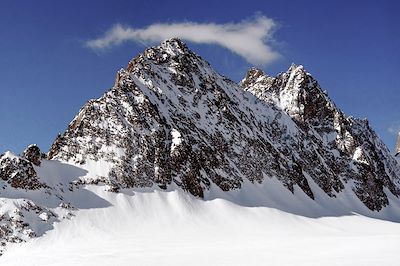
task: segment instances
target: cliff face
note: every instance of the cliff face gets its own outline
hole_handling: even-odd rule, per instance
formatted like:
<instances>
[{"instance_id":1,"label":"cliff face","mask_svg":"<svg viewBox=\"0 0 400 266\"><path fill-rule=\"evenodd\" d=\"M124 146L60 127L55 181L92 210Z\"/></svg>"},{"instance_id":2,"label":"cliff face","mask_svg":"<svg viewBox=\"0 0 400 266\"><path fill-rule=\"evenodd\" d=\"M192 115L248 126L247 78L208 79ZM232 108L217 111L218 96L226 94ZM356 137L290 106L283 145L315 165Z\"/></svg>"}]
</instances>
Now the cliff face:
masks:
<instances>
[{"instance_id":1,"label":"cliff face","mask_svg":"<svg viewBox=\"0 0 400 266\"><path fill-rule=\"evenodd\" d=\"M397 162L366 121L349 117L341 112L321 89L315 79L300 66L292 65L289 70L275 77L269 77L259 70L251 69L239 85L215 72L208 63L188 49L180 40L170 39L157 46L148 49L129 63L127 69L119 71L113 88L98 99L89 101L70 124L66 132L57 138L48 154L50 159L62 160L92 170L83 178L85 182L103 182L112 185L115 192L120 188L157 186L162 189L177 185L195 196L204 197L212 186L218 186L222 191L239 190L245 180L254 183L261 183L267 178L276 178L288 189L293 192L297 186L313 200L315 192L311 189L310 182L314 183L333 199L347 187L370 209L378 211L389 203L386 190L398 197L400 172Z\"/></svg>"},{"instance_id":2,"label":"cliff face","mask_svg":"<svg viewBox=\"0 0 400 266\"><path fill-rule=\"evenodd\" d=\"M399 222L400 165L369 125L367 120L360 120L346 115L337 108L313 77L300 66L293 65L286 71L272 78L256 68L250 69L244 79L238 84L216 73L208 63L191 51L179 39L170 39L157 46L148 49L129 62L128 67L118 72L114 86L98 99L87 101L64 133L58 135L46 157L36 145L31 145L19 156L9 152L0 155L0 254L8 242L19 242L42 235L53 227L54 222L72 218L79 209L102 208L110 206L109 202L90 190L107 192L94 185L103 185L106 190L114 192L129 188L140 191L144 188L164 190L183 190L197 197L207 199L221 198L246 206L265 206L310 217L358 213ZM397 146L400 152L400 137Z\"/></svg>"},{"instance_id":3,"label":"cliff face","mask_svg":"<svg viewBox=\"0 0 400 266\"><path fill-rule=\"evenodd\" d=\"M127 70L119 71L114 87L102 97L85 105L64 134L56 140L49 154L50 158L60 159L76 163L107 162L109 169L101 179L122 187L148 187L156 184L162 189L173 183L197 196L204 197L204 191L214 184L225 191L240 188L244 178L257 182L262 182L266 175L272 174L279 177L289 189L293 190L293 185L300 185L312 198L312 193L298 167L280 154L279 147L275 147L275 142L296 143L297 134L302 134L288 116L273 107L267 105L245 92L235 83L217 74L209 64L193 53L181 41L173 39L165 42L158 47L150 48L129 63Z\"/></svg>"},{"instance_id":4,"label":"cliff face","mask_svg":"<svg viewBox=\"0 0 400 266\"><path fill-rule=\"evenodd\" d=\"M336 180L340 183L344 184L349 182L353 183L352 188L356 195L372 210L378 210L389 202L383 190L385 186L395 195L399 195L399 167L387 148L372 129L367 120L362 120L347 116L339 110L320 87L315 79L300 66L292 65L287 72L282 73L275 77L269 77L261 71L256 69L251 69L241 84L243 88L265 102L273 104L290 116L297 125L307 135L307 139L315 148L318 152L317 156L321 158L320 163L327 165L326 172L321 175L310 175L318 184L318 179ZM310 160L306 160L302 163L309 166Z\"/></svg>"},{"instance_id":5,"label":"cliff face","mask_svg":"<svg viewBox=\"0 0 400 266\"><path fill-rule=\"evenodd\" d=\"M50 186L41 178L37 171L37 166L41 164L44 156L36 145L31 145L19 156L9 152L0 155L0 257L7 243L17 243L25 241L30 238L40 236L46 230L51 229L54 222L61 220L67 211L54 211L54 207L64 208L63 198L58 184L58 188Z\"/></svg>"}]
</instances>

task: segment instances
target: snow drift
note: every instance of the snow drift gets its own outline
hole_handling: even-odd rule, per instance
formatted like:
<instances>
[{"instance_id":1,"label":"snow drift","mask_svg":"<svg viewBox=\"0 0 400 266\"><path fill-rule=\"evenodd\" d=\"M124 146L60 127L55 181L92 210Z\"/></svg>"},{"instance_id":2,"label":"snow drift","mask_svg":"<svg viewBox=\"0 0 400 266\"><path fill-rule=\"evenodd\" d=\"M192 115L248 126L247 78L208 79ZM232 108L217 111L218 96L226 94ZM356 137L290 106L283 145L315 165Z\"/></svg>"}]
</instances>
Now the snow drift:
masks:
<instances>
[{"instance_id":1,"label":"snow drift","mask_svg":"<svg viewBox=\"0 0 400 266\"><path fill-rule=\"evenodd\" d=\"M398 258L395 248L399 242L400 200L400 168L398 162L375 133L367 121L354 118L341 112L320 87L318 83L302 66L294 65L274 78L255 68L251 68L239 85L215 72L210 65L178 39L170 39L131 60L127 68L118 72L114 86L98 99L88 101L69 125L66 131L58 136L47 154L43 154L36 145L31 145L20 156L7 152L0 156L0 237L2 249L9 249L0 260L8 265L69 265L75 263L87 265L132 264L181 264L256 265L326 264L326 260L341 265L395 264Z\"/></svg>"}]
</instances>

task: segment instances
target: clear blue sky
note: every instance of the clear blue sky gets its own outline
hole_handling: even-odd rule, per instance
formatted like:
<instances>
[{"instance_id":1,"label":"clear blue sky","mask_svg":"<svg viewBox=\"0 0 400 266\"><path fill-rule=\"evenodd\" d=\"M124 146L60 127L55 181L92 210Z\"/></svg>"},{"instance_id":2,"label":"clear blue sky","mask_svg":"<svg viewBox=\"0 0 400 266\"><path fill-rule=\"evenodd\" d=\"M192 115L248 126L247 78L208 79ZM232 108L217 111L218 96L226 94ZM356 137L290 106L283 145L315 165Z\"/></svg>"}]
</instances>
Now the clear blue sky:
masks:
<instances>
[{"instance_id":1,"label":"clear blue sky","mask_svg":"<svg viewBox=\"0 0 400 266\"><path fill-rule=\"evenodd\" d=\"M268 73L274 75L287 69L291 62L302 64L320 83L339 107L347 114L367 119L392 151L395 141L395 131L400 128L400 74L400 1L195 1L62 1L33 1L1 0L0 5L0 153L9 150L20 152L30 143L37 143L46 152L57 134L63 131L82 105L89 99L98 97L112 86L117 70L127 65L128 61L145 48L143 44L127 43L100 53L85 47L85 41L102 36L104 32L117 23L139 28L155 23L190 22L204 23L209 22L219 23L239 22L256 14L260 14L272 19L279 24L274 35L276 51L281 54L281 58L263 68ZM240 57L219 46L188 43L190 47L213 65L216 70L236 81L240 80L251 65Z\"/></svg>"}]
</instances>

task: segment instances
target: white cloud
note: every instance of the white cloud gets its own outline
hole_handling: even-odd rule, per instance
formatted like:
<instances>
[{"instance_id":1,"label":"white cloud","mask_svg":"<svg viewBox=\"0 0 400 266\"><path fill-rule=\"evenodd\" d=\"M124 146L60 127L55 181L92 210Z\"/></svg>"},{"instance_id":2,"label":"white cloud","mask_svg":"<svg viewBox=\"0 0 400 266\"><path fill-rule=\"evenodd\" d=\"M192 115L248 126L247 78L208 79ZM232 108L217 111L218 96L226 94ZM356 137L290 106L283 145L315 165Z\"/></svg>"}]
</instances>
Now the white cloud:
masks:
<instances>
[{"instance_id":1,"label":"white cloud","mask_svg":"<svg viewBox=\"0 0 400 266\"><path fill-rule=\"evenodd\" d=\"M395 134L400 134L400 122L398 122L397 125L394 124L390 126L387 130L389 133L394 135Z\"/></svg>"},{"instance_id":2,"label":"white cloud","mask_svg":"<svg viewBox=\"0 0 400 266\"><path fill-rule=\"evenodd\" d=\"M127 26L123 26L119 24L115 25L101 37L97 39L87 41L86 45L91 48L97 50L101 50L124 43L129 41L151 43L159 42L172 37L178 37L185 40L201 44L216 44L228 49L253 64L260 65L264 65L270 63L279 57L279 54L271 48L272 37L276 24L273 20L263 16L258 16L250 20L245 20L238 23L219 24L211 23L193 23L195 22L153 24L143 28L134 28Z\"/></svg>"}]
</instances>

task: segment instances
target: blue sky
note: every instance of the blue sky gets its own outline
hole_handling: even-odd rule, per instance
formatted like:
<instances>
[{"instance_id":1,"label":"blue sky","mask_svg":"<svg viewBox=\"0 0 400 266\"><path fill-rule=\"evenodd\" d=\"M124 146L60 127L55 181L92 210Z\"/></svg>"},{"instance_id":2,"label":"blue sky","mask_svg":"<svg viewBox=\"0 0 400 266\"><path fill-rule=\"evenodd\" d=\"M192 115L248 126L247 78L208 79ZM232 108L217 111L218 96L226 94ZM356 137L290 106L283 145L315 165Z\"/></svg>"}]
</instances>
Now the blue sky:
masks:
<instances>
[{"instance_id":1,"label":"blue sky","mask_svg":"<svg viewBox=\"0 0 400 266\"><path fill-rule=\"evenodd\" d=\"M265 17L272 20L275 26L268 45L278 54L280 58L261 66L267 73L273 75L286 70L292 62L303 65L320 83L334 101L346 114L369 119L371 125L392 151L395 144L396 132L400 127L400 84L399 80L400 62L400 4L396 1L212 1L63 1L35 1L1 0L0 8L0 153L8 149L20 153L29 143L36 143L46 152L57 134L63 131L82 105L89 99L98 97L112 86L117 70L126 66L129 60L147 47L141 42L128 42L102 50L93 50L86 45L87 41L102 37L114 25L119 24L137 29L144 28L155 23L209 23L222 24L252 21L259 17ZM219 45L201 44L188 41L190 47L213 65L217 71L238 82L252 65L236 53Z\"/></svg>"}]
</instances>

